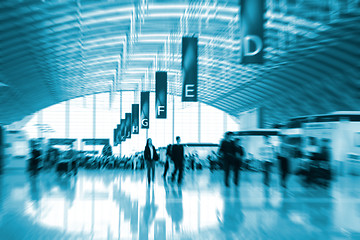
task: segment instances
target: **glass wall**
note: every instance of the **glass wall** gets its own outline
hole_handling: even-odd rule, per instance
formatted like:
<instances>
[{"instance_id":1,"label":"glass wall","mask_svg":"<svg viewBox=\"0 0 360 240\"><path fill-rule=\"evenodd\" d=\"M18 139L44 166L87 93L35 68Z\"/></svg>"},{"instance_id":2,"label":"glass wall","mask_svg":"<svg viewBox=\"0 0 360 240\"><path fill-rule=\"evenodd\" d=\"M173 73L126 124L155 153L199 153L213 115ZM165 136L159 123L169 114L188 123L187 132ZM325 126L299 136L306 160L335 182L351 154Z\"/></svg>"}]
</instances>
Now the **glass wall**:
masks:
<instances>
[{"instance_id":1,"label":"glass wall","mask_svg":"<svg viewBox=\"0 0 360 240\"><path fill-rule=\"evenodd\" d=\"M140 129L140 133L137 135L132 134L131 138L121 144L121 154L126 155L143 150L146 140L146 134L153 139L153 142L156 147L162 147L173 142L173 121L174 123L174 137L181 136L182 143L195 143L199 142L199 131L200 133L200 142L205 143L219 143L225 131L235 131L239 130L239 126L230 116L219 110L210 106L200 103L185 103L181 102L181 98L177 96L168 95L168 104L167 119L155 119L155 93L150 93L150 127L147 134L145 129ZM111 98L109 93L103 93L69 100L69 138L74 138L78 139L75 148L86 150L97 150L101 151L102 146L81 146L80 141L84 138L106 138L110 139L110 143L113 144L113 130L120 122L120 92L113 93ZM39 137L39 127L46 125L46 131L42 131L42 136L48 138L66 138L66 103L63 102L47 108L33 115L33 118L26 124L25 128L30 138L35 138ZM133 91L122 91L122 118L125 118L125 113L131 112L131 104L140 102L139 94ZM120 154L120 146L112 148L115 154ZM173 104L176 108L173 114ZM200 112L200 125L199 122L199 110Z\"/></svg>"}]
</instances>

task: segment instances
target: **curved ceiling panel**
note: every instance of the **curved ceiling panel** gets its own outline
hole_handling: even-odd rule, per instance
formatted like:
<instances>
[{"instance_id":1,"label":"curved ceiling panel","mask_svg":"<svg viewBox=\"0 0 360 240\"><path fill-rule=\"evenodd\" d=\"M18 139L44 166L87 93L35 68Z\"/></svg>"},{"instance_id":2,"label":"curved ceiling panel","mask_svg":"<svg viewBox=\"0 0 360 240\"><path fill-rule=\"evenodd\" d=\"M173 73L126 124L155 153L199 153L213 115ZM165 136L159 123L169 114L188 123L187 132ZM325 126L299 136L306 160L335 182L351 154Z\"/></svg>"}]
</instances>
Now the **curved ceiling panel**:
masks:
<instances>
[{"instance_id":1,"label":"curved ceiling panel","mask_svg":"<svg viewBox=\"0 0 360 240\"><path fill-rule=\"evenodd\" d=\"M236 117L243 111L259 107L265 108L267 125L283 121L289 117L340 110L360 110L360 81L359 77L360 59L360 2L335 0L329 1L308 0L286 1L266 0L265 25L265 63L261 65L252 64L240 65L240 32L238 0L168 1L130 0L95 1L87 0L59 0L55 1L37 0L6 0L0 2L0 123L9 124L52 104L88 94L124 90L154 90L154 71L159 70L168 71L169 93L181 95L181 37L185 35L195 35L199 37L199 81L198 100L221 109Z\"/></svg>"}]
</instances>

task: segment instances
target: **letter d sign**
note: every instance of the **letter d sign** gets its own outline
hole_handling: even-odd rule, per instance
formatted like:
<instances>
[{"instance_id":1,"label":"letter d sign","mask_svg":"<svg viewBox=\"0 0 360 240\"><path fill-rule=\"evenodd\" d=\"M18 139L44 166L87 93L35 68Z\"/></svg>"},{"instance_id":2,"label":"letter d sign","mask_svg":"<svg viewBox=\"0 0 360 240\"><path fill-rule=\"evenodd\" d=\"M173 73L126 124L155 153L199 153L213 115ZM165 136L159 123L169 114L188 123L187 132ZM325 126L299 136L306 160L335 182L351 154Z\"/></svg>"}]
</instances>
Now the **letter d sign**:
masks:
<instances>
[{"instance_id":1,"label":"letter d sign","mask_svg":"<svg viewBox=\"0 0 360 240\"><path fill-rule=\"evenodd\" d=\"M264 42L263 38L264 36L263 32L264 16L264 12L265 0L241 0L241 11L240 15L241 19L241 63L245 64L250 63L263 63L263 56Z\"/></svg>"},{"instance_id":2,"label":"letter d sign","mask_svg":"<svg viewBox=\"0 0 360 240\"><path fill-rule=\"evenodd\" d=\"M244 56L254 56L259 53L262 49L263 48L263 44L261 38L255 35L248 35L243 39L244 43L243 42L244 52Z\"/></svg>"}]
</instances>

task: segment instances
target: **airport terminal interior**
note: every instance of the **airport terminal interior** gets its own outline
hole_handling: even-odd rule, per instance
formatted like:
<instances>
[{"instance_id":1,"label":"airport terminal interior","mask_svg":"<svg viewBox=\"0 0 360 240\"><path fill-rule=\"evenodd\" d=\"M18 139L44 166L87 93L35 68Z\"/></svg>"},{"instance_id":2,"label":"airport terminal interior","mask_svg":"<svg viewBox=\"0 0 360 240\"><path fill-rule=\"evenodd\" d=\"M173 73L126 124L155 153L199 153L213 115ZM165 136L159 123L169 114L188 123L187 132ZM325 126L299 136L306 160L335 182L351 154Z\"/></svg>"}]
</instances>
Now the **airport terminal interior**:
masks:
<instances>
[{"instance_id":1,"label":"airport terminal interior","mask_svg":"<svg viewBox=\"0 0 360 240\"><path fill-rule=\"evenodd\" d=\"M360 239L360 0L47 0L1 0L0 5L0 240L59 239L334 239Z\"/></svg>"}]
</instances>

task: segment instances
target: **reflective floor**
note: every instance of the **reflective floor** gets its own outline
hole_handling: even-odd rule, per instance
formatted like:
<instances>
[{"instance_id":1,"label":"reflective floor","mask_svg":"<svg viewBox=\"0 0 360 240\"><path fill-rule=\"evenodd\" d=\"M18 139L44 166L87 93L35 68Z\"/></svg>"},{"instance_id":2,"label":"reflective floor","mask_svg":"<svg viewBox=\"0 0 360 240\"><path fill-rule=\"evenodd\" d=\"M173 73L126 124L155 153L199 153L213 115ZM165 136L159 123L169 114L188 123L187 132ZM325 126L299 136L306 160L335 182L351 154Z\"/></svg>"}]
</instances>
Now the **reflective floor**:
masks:
<instances>
[{"instance_id":1,"label":"reflective floor","mask_svg":"<svg viewBox=\"0 0 360 240\"><path fill-rule=\"evenodd\" d=\"M184 182L181 188L176 185L164 182L158 169L154 185L147 186L145 171L117 170L80 170L76 177L58 178L54 172L42 173L34 179L21 172L7 172L0 177L0 239L208 239L360 239L360 177L349 176L336 178L328 189L312 186L305 189L296 176L291 176L287 190L283 190L278 183L278 176L273 173L271 186L267 188L261 184L262 176L258 173L242 173L240 187L225 188L223 184L223 173L217 170L212 174L207 170L186 173Z\"/></svg>"}]
</instances>

